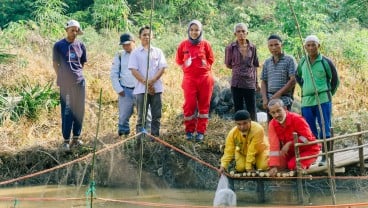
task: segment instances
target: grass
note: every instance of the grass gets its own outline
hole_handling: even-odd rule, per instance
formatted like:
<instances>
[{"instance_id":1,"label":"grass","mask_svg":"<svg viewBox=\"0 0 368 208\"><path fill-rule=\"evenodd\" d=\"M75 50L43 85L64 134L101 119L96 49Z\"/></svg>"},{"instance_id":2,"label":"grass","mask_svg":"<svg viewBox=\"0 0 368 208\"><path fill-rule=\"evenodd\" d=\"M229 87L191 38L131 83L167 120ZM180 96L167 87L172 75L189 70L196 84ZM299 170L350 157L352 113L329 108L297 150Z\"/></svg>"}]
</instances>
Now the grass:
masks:
<instances>
[{"instance_id":1,"label":"grass","mask_svg":"<svg viewBox=\"0 0 368 208\"><path fill-rule=\"evenodd\" d=\"M87 45L88 55L88 61L85 67L84 72L87 82L87 96L84 126L82 131L83 139L88 142L95 137L97 124L99 90L102 89L102 111L99 132L99 136L113 135L117 134L117 123L118 119L117 96L111 86L109 77L111 62L115 51L119 50L118 41L119 33L108 33L102 37L91 31L91 36L87 36L89 29L85 28L85 36L80 36ZM8 54L18 54L12 58L18 61L9 62L0 68L0 74L6 75L0 81L0 86L7 89L18 88L19 92L27 92L19 84L20 80L28 80L28 84L33 87L50 85L50 90L58 92L55 82L55 75L52 67L51 52L53 41L37 41L25 47L14 47L8 50ZM0 129L0 137L4 139L0 152L14 152L34 146L42 146L56 149L62 141L61 130L60 105L48 111L37 111L36 119L31 120L21 116L17 122L11 119L4 119ZM368 129L366 121L368 117L366 110L368 103L367 93L368 87L364 73L351 73L350 65L342 61L341 57L332 57L340 71L341 85L333 101L334 106L333 111L334 116L333 121L337 134L355 131L354 122L361 121L363 129ZM165 38L157 39L157 45L167 52L168 69L163 76L165 90L163 98L162 135L174 140L179 144L184 133L184 129L180 115L182 111L183 95L181 87L182 73L180 68L175 64L173 47L181 40L181 36L174 35L169 39L170 43L165 46ZM210 121L207 134L210 139L207 145L216 148L222 143L227 133L234 124L215 116ZM213 68L214 74L218 79L224 80L230 76L230 70L227 70L223 64L223 50L216 49L215 53L216 61ZM135 124L136 116L134 115L131 122L133 130ZM260 51L265 51L266 45L258 45ZM105 42L95 41L103 37ZM261 56L268 56L268 53ZM36 56L33 54L41 54Z\"/></svg>"}]
</instances>

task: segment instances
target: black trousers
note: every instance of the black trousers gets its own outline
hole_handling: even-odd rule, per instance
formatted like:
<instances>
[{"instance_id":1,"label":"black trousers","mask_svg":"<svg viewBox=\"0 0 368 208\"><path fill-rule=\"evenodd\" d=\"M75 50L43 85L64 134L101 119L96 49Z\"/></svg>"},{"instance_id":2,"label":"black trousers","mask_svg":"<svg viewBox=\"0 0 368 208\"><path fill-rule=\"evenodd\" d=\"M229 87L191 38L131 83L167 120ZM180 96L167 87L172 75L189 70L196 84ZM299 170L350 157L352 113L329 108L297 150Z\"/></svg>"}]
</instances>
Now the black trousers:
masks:
<instances>
[{"instance_id":1,"label":"black trousers","mask_svg":"<svg viewBox=\"0 0 368 208\"><path fill-rule=\"evenodd\" d=\"M231 87L231 89L234 105L234 109L236 113L239 110L247 110L250 114L251 118L253 121L257 121L256 114L256 102L255 89L248 89L233 87ZM244 105L245 102L245 107Z\"/></svg>"}]
</instances>

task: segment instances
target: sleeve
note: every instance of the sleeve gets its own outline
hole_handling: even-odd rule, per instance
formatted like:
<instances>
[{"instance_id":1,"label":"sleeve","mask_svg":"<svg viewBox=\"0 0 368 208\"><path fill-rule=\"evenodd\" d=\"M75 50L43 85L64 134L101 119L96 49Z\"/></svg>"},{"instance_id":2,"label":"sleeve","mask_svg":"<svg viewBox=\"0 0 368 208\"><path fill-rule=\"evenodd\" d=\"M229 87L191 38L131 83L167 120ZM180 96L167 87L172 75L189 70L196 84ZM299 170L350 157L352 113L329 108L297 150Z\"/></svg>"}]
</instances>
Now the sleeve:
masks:
<instances>
[{"instance_id":1,"label":"sleeve","mask_svg":"<svg viewBox=\"0 0 368 208\"><path fill-rule=\"evenodd\" d=\"M253 164L257 163L256 162L256 158L255 157L259 150L261 149L259 149L262 145L264 137L264 131L261 129L257 129L257 130L251 139L251 142L248 148L247 156L246 158L246 162L245 166L246 170L252 169Z\"/></svg>"},{"instance_id":2,"label":"sleeve","mask_svg":"<svg viewBox=\"0 0 368 208\"><path fill-rule=\"evenodd\" d=\"M269 167L276 167L280 166L280 142L276 132L272 120L269 124L269 130L268 132L270 145L269 162Z\"/></svg>"},{"instance_id":3,"label":"sleeve","mask_svg":"<svg viewBox=\"0 0 368 208\"><path fill-rule=\"evenodd\" d=\"M123 91L123 89L120 84L119 75L119 69L121 62L120 64L119 55L120 52L114 56L112 66L111 65L110 77L114 91L117 93L119 93Z\"/></svg>"},{"instance_id":4,"label":"sleeve","mask_svg":"<svg viewBox=\"0 0 368 208\"><path fill-rule=\"evenodd\" d=\"M159 69L167 68L168 67L166 59L164 54L162 50L160 48L159 50L160 57L159 64Z\"/></svg>"},{"instance_id":5,"label":"sleeve","mask_svg":"<svg viewBox=\"0 0 368 208\"><path fill-rule=\"evenodd\" d=\"M211 45L207 40L206 43L206 55L207 63L209 63L212 67L212 65L214 62L214 56L213 51Z\"/></svg>"},{"instance_id":6,"label":"sleeve","mask_svg":"<svg viewBox=\"0 0 368 208\"><path fill-rule=\"evenodd\" d=\"M294 76L296 75L297 65L296 61L294 57L291 57L288 68L289 77Z\"/></svg>"},{"instance_id":7,"label":"sleeve","mask_svg":"<svg viewBox=\"0 0 368 208\"><path fill-rule=\"evenodd\" d=\"M139 67L136 55L136 51L134 49L131 53L131 55L129 57L128 68L129 70L134 69L138 70Z\"/></svg>"},{"instance_id":8,"label":"sleeve","mask_svg":"<svg viewBox=\"0 0 368 208\"><path fill-rule=\"evenodd\" d=\"M81 44L81 47L83 52L81 58L81 60L80 60L83 67L85 65L83 64L87 62L87 51L85 46L82 42Z\"/></svg>"},{"instance_id":9,"label":"sleeve","mask_svg":"<svg viewBox=\"0 0 368 208\"><path fill-rule=\"evenodd\" d=\"M176 55L176 59L175 59L177 64L180 66L182 66L184 63L184 58L183 47L183 43L185 42L181 42L178 47L177 50Z\"/></svg>"},{"instance_id":10,"label":"sleeve","mask_svg":"<svg viewBox=\"0 0 368 208\"><path fill-rule=\"evenodd\" d=\"M331 73L331 79L330 83L331 89L331 93L333 96L336 92L340 82L338 75L337 70L335 66L330 59L326 59L330 67Z\"/></svg>"},{"instance_id":11,"label":"sleeve","mask_svg":"<svg viewBox=\"0 0 368 208\"><path fill-rule=\"evenodd\" d=\"M60 58L60 54L58 49L58 45L56 43L53 47L53 54L52 52L53 62L54 62L58 64L59 64L61 63Z\"/></svg>"},{"instance_id":12,"label":"sleeve","mask_svg":"<svg viewBox=\"0 0 368 208\"><path fill-rule=\"evenodd\" d=\"M234 136L233 132L235 131L230 131L230 132L227 137L226 140L224 152L224 154L221 159L221 167L223 167L226 169L227 169L230 163L234 158L235 152L235 147Z\"/></svg>"},{"instance_id":13,"label":"sleeve","mask_svg":"<svg viewBox=\"0 0 368 208\"><path fill-rule=\"evenodd\" d=\"M225 48L225 65L228 67L226 68L232 69L232 48L231 44L229 45Z\"/></svg>"},{"instance_id":14,"label":"sleeve","mask_svg":"<svg viewBox=\"0 0 368 208\"><path fill-rule=\"evenodd\" d=\"M302 57L297 66L296 73L295 75L297 83L300 85L301 88L303 85L302 70L302 66L305 60L305 57Z\"/></svg>"},{"instance_id":15,"label":"sleeve","mask_svg":"<svg viewBox=\"0 0 368 208\"><path fill-rule=\"evenodd\" d=\"M315 137L312 132L308 124L303 117L299 115L295 120L293 123L295 127L296 133L297 133L299 137L298 142L306 143L307 142L306 140L310 141L314 141L316 140Z\"/></svg>"},{"instance_id":16,"label":"sleeve","mask_svg":"<svg viewBox=\"0 0 368 208\"><path fill-rule=\"evenodd\" d=\"M259 67L260 66L258 57L257 53L257 49L254 45L254 51L253 66L255 67Z\"/></svg>"},{"instance_id":17,"label":"sleeve","mask_svg":"<svg viewBox=\"0 0 368 208\"><path fill-rule=\"evenodd\" d=\"M267 69L267 60L266 60L262 67L261 78L260 79L267 82L268 78L267 74L268 76Z\"/></svg>"}]
</instances>

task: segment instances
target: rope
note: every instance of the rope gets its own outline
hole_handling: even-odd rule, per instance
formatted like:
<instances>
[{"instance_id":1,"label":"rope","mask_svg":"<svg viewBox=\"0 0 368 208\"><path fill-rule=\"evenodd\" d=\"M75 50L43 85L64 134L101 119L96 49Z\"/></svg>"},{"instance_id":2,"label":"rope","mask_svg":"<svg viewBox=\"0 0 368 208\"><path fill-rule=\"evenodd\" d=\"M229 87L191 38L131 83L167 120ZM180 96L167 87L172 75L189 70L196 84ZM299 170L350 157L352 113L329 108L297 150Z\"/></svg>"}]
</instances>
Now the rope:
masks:
<instances>
[{"instance_id":1,"label":"rope","mask_svg":"<svg viewBox=\"0 0 368 208\"><path fill-rule=\"evenodd\" d=\"M146 74L145 85L145 89L143 107L144 105L143 112L142 125L143 131L146 124L147 108L148 87L148 74L150 63L151 40L152 30L152 20L154 5L154 0L151 0L150 22L149 39L148 47L147 64ZM142 177L143 159L143 152L144 154L143 147L144 147L143 140L141 140L140 143L140 153L139 168L137 186L137 195L140 195L140 190ZM146 134L142 135L145 136L145 135Z\"/></svg>"},{"instance_id":2,"label":"rope","mask_svg":"<svg viewBox=\"0 0 368 208\"><path fill-rule=\"evenodd\" d=\"M219 169L208 163L204 161L199 159L200 158L195 157L184 151L166 142L159 138L154 136L147 133L147 135L151 138L167 147L184 155L199 163L212 169L216 171L219 171Z\"/></svg>"},{"instance_id":3,"label":"rope","mask_svg":"<svg viewBox=\"0 0 368 208\"><path fill-rule=\"evenodd\" d=\"M136 135L125 139L110 146L104 148L95 152L96 153L89 153L89 154L85 156L71 161L54 167L47 169L34 173L16 178L0 182L0 185L4 185L9 184L15 182L21 181L27 179L37 176L54 171L55 170L60 169L65 167L85 160L93 156L93 154L97 154L96 155L100 154L117 147L129 140L135 137L136 136L138 136L142 133L140 133Z\"/></svg>"},{"instance_id":4,"label":"rope","mask_svg":"<svg viewBox=\"0 0 368 208\"><path fill-rule=\"evenodd\" d=\"M159 203L140 201L134 201L119 199L100 198L96 198L96 200L107 202L119 203L137 205L151 207L157 207L180 208L213 208L213 206L187 205L189 204L173 204ZM362 202L360 203L354 203L334 205L324 205L302 206L298 206L294 205L290 206L266 206L269 208L288 208L292 207L315 208L320 208L324 207L331 208L335 208L358 207L368 207L368 202ZM35 198L31 197L22 197L17 199L19 204L19 201L38 202L53 202L61 201L59 202L68 201L80 201L85 199L83 198L64 198L48 197L44 198L36 197ZM9 197L3 196L5 197L0 197L0 201L13 201L15 197ZM244 206L236 206L239 208L245 208L250 206L242 207ZM261 206L256 206L259 207Z\"/></svg>"},{"instance_id":5,"label":"rope","mask_svg":"<svg viewBox=\"0 0 368 208\"><path fill-rule=\"evenodd\" d=\"M322 127L323 147L324 147L325 157L327 157L327 152L328 152L327 148L326 135L325 129L326 131L325 123L325 119L322 112L322 109L318 93L317 88L315 81L314 76L311 69L311 64L307 55L304 49L303 40L300 29L300 25L299 25L297 17L292 5L291 0L288 0L288 2L289 6L294 18L298 32L299 37L302 44L303 52L303 56L304 54L306 60L308 71L311 77L314 90L316 99L318 106L319 113L321 120ZM332 180L331 173L331 169L329 168L328 167L327 171L330 178L330 184L331 184L330 188L333 204L336 204L335 188L336 186L335 181ZM326 160L327 162L327 166L330 167L330 162L327 158Z\"/></svg>"}]
</instances>

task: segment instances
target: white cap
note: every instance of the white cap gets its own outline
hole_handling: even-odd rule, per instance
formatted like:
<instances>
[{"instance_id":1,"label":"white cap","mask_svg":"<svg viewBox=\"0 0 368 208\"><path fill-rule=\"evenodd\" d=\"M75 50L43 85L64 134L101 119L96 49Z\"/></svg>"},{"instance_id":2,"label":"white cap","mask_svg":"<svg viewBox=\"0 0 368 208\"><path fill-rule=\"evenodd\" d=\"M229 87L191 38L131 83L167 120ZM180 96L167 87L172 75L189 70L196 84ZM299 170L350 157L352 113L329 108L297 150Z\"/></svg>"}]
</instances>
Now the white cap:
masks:
<instances>
[{"instance_id":1,"label":"white cap","mask_svg":"<svg viewBox=\"0 0 368 208\"><path fill-rule=\"evenodd\" d=\"M310 41L314 41L315 43L320 44L320 42L317 36L313 35L310 35L306 37L305 42L305 43Z\"/></svg>"},{"instance_id":2,"label":"white cap","mask_svg":"<svg viewBox=\"0 0 368 208\"><path fill-rule=\"evenodd\" d=\"M79 29L78 31L78 35L82 35L83 33L82 29L81 31L80 23L78 21L74 20L69 20L66 25L65 28L66 29L70 27L73 27L74 26L78 28Z\"/></svg>"}]
</instances>

